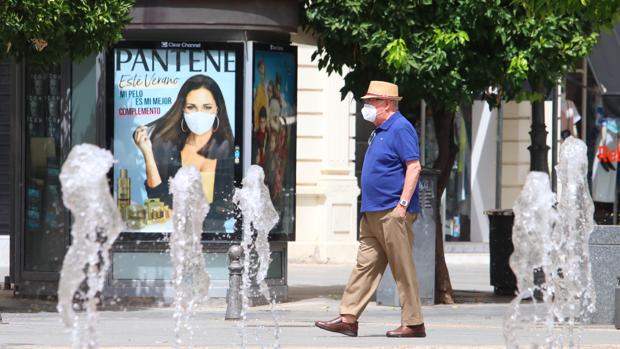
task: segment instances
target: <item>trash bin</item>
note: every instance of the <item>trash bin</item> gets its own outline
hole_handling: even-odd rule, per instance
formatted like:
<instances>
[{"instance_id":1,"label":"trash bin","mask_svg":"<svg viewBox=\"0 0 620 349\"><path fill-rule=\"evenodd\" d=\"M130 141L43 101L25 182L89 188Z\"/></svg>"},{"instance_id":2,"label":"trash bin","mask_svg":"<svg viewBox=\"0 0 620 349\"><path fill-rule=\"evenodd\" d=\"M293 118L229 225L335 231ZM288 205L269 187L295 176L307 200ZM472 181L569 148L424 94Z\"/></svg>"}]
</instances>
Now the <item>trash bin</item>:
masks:
<instances>
[{"instance_id":1,"label":"trash bin","mask_svg":"<svg viewBox=\"0 0 620 349\"><path fill-rule=\"evenodd\" d=\"M494 288L495 295L514 295L517 289L516 280L515 276L509 265L509 259L514 249L512 242L512 229L514 221L514 214L512 209L499 209L495 210L488 210L484 212L488 217L490 230L489 239L490 261L490 283Z\"/></svg>"},{"instance_id":2,"label":"trash bin","mask_svg":"<svg viewBox=\"0 0 620 349\"><path fill-rule=\"evenodd\" d=\"M413 247L413 259L416 269L420 300L422 304L427 305L434 304L435 266L435 245L436 227L435 222L437 195L437 177L441 171L430 169L422 169L419 181L419 199L421 211L413 225L414 238ZM376 293L376 301L378 305L393 306L400 306L399 293L389 266L388 266L378 287Z\"/></svg>"}]
</instances>

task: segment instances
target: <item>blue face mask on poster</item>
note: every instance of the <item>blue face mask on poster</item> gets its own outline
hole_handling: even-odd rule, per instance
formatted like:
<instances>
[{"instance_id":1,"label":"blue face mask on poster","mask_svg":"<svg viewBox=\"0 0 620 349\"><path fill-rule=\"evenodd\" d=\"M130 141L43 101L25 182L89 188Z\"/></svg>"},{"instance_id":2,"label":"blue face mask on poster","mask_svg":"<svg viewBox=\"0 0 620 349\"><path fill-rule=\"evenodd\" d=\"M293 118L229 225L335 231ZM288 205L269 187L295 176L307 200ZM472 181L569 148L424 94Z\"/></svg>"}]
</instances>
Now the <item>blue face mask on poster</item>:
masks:
<instances>
[{"instance_id":1,"label":"blue face mask on poster","mask_svg":"<svg viewBox=\"0 0 620 349\"><path fill-rule=\"evenodd\" d=\"M204 134L209 131L212 127L214 123L216 117L216 113L202 112L194 112L190 113L184 113L184 118L187 125L190 131L195 134L200 135Z\"/></svg>"}]
</instances>

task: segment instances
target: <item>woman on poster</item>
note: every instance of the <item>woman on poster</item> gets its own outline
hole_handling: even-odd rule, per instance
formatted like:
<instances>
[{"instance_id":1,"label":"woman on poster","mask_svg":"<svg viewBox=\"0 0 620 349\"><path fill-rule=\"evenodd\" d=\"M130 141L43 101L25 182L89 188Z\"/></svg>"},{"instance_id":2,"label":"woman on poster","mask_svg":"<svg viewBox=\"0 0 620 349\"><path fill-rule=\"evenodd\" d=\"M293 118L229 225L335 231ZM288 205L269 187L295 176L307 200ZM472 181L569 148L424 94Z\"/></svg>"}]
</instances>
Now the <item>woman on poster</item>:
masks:
<instances>
[{"instance_id":1,"label":"woman on poster","mask_svg":"<svg viewBox=\"0 0 620 349\"><path fill-rule=\"evenodd\" d=\"M144 157L146 175L145 188L149 198L158 198L164 203L172 207L172 198L169 192L168 179L174 176L181 166L195 166L201 173L203 191L211 207L205 222L206 226L211 221L217 220L215 230L219 230L224 221L233 215L229 198L232 194L234 177L233 156L234 139L221 89L213 79L205 75L194 75L183 84L173 105L163 116L151 123L139 126L134 133L134 140Z\"/></svg>"}]
</instances>

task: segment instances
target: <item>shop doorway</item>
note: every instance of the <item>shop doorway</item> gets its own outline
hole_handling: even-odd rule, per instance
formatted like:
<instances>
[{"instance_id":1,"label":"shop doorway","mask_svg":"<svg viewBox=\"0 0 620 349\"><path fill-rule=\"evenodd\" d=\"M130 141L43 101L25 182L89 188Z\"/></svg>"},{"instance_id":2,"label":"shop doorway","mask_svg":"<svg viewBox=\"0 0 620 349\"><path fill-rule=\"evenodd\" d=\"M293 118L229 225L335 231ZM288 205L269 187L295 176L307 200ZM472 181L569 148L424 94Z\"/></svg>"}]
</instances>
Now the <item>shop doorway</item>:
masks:
<instances>
[{"instance_id":1,"label":"shop doorway","mask_svg":"<svg viewBox=\"0 0 620 349\"><path fill-rule=\"evenodd\" d=\"M21 188L15 192L15 217L13 230L15 231L15 282L17 286L17 292L27 289L28 294L50 295L56 293L56 285L63 259L69 240L70 216L62 203L62 195L59 178L60 167L69 149L70 114L67 102L70 91L70 67L68 63L63 65L33 68L27 64L17 66L16 82L19 103L18 110L14 117L14 133L22 146L15 150L17 160L14 165L16 188Z\"/></svg>"}]
</instances>

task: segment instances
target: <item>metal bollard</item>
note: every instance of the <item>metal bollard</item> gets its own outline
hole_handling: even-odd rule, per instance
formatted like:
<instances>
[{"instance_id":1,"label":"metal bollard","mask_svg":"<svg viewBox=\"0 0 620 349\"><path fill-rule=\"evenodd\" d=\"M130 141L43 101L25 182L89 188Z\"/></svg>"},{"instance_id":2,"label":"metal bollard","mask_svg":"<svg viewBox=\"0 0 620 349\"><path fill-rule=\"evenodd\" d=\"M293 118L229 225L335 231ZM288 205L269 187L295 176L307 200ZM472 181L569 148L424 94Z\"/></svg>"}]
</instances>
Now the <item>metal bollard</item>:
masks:
<instances>
[{"instance_id":1,"label":"metal bollard","mask_svg":"<svg viewBox=\"0 0 620 349\"><path fill-rule=\"evenodd\" d=\"M534 268L533 273L533 281L535 286L533 294L534 299L538 301L543 301L543 292L546 288L547 286L545 284L546 280L545 279L545 275L544 271L542 267L537 267L539 268Z\"/></svg>"},{"instance_id":2,"label":"metal bollard","mask_svg":"<svg viewBox=\"0 0 620 349\"><path fill-rule=\"evenodd\" d=\"M229 269L229 287L227 293L227 303L225 319L228 320L237 320L241 318L242 304L240 289L241 289L242 275L243 266L240 261L242 253L242 248L238 245L231 245L228 250L228 254L230 262L228 269Z\"/></svg>"}]
</instances>

